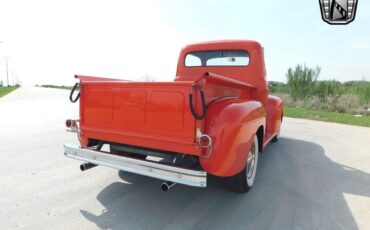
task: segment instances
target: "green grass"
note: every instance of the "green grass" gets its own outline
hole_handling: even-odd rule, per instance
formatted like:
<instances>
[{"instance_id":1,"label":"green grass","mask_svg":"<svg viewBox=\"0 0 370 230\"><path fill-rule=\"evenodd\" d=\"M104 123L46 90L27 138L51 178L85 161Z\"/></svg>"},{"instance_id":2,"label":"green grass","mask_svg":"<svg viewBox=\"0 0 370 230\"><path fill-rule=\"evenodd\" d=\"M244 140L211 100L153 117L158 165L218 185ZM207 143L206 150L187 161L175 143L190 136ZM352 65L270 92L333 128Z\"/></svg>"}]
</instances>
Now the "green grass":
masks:
<instances>
[{"instance_id":1,"label":"green grass","mask_svg":"<svg viewBox=\"0 0 370 230\"><path fill-rule=\"evenodd\" d=\"M18 88L20 87L16 86L2 87L0 85L0 98L4 96L17 89Z\"/></svg>"},{"instance_id":2,"label":"green grass","mask_svg":"<svg viewBox=\"0 0 370 230\"><path fill-rule=\"evenodd\" d=\"M370 127L370 116L355 117L354 115L346 113L329 112L325 111L317 111L309 109L303 108L285 107L284 110L284 116L288 117L299 118L322 121L333 122L352 125L362 126L366 127Z\"/></svg>"}]
</instances>

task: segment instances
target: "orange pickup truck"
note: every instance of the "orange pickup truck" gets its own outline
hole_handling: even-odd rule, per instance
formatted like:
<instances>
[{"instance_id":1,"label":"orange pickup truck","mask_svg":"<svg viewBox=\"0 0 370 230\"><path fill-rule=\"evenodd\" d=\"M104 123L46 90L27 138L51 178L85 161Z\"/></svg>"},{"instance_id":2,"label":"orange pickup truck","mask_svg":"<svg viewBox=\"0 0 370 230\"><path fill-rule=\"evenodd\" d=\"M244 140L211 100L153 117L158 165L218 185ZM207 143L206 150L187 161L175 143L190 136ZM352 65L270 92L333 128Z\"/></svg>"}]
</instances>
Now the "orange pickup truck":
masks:
<instances>
[{"instance_id":1,"label":"orange pickup truck","mask_svg":"<svg viewBox=\"0 0 370 230\"><path fill-rule=\"evenodd\" d=\"M193 44L183 48L179 57L176 76L173 82L138 82L76 75L78 80L70 95L71 102L80 102L80 118L76 120L68 119L66 125L70 131L77 133L81 146L64 144L64 152L66 156L86 162L80 166L82 171L99 165L155 178L163 181L161 187L165 192L177 183L197 187L207 187L207 174L225 178L228 187L234 192L247 192L253 185L257 170L258 156L270 141L278 141L283 115L283 103L279 98L268 95L263 48L258 42L243 40L227 40ZM79 85L80 89L78 93L74 91Z\"/></svg>"}]
</instances>

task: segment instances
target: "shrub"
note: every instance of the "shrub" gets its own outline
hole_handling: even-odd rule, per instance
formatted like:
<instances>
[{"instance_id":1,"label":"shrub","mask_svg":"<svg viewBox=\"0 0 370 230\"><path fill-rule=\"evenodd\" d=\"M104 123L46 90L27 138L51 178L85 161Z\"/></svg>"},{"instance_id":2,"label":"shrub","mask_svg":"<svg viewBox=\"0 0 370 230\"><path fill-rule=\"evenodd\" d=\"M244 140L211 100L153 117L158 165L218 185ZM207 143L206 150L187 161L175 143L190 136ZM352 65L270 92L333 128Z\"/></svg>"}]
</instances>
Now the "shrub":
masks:
<instances>
[{"instance_id":1,"label":"shrub","mask_svg":"<svg viewBox=\"0 0 370 230\"><path fill-rule=\"evenodd\" d=\"M313 92L314 95L318 96L321 102L326 102L330 99L335 100L339 99L344 93L345 91L340 82L334 80L330 80L328 81L320 81L316 82Z\"/></svg>"},{"instance_id":2,"label":"shrub","mask_svg":"<svg viewBox=\"0 0 370 230\"><path fill-rule=\"evenodd\" d=\"M269 86L269 92L273 94L278 93L285 93L289 92L287 90L287 85L281 82L270 81L268 82Z\"/></svg>"},{"instance_id":3,"label":"shrub","mask_svg":"<svg viewBox=\"0 0 370 230\"><path fill-rule=\"evenodd\" d=\"M310 95L321 70L321 68L317 66L316 68L308 68L305 64L304 66L300 65L296 65L295 69L289 68L287 74L286 73L288 91L293 100L295 101L299 99L305 99Z\"/></svg>"},{"instance_id":4,"label":"shrub","mask_svg":"<svg viewBox=\"0 0 370 230\"><path fill-rule=\"evenodd\" d=\"M345 113L361 114L364 112L363 108L360 104L358 96L357 96L353 94L344 94L338 99L334 106L334 107L329 108L329 111L333 111Z\"/></svg>"},{"instance_id":5,"label":"shrub","mask_svg":"<svg viewBox=\"0 0 370 230\"><path fill-rule=\"evenodd\" d=\"M357 86L356 91L357 95L358 94L360 101L360 102L362 105L366 105L369 104L370 100L370 83L366 83L368 84L364 84Z\"/></svg>"}]
</instances>

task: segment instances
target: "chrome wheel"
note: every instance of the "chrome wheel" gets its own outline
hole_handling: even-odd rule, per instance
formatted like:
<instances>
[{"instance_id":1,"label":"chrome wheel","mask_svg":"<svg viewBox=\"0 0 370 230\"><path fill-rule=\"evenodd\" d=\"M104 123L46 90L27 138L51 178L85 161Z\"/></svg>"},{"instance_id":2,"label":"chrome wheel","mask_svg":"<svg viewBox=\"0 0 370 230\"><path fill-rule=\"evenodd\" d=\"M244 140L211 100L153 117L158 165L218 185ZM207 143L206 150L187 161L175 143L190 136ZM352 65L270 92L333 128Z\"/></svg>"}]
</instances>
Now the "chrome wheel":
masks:
<instances>
[{"instance_id":1,"label":"chrome wheel","mask_svg":"<svg viewBox=\"0 0 370 230\"><path fill-rule=\"evenodd\" d=\"M252 140L251 146L249 150L248 149L244 150L249 153L248 154L245 167L240 172L235 175L228 178L227 183L230 189L235 192L245 193L246 192L253 187L256 174L257 170L258 160L259 151L258 150L258 140L257 135L255 135Z\"/></svg>"},{"instance_id":2,"label":"chrome wheel","mask_svg":"<svg viewBox=\"0 0 370 230\"><path fill-rule=\"evenodd\" d=\"M256 159L255 154L256 154L254 151L250 151L249 154L247 166L247 177L250 178L251 178L252 175L254 170L255 162L255 157Z\"/></svg>"},{"instance_id":3,"label":"chrome wheel","mask_svg":"<svg viewBox=\"0 0 370 230\"><path fill-rule=\"evenodd\" d=\"M258 140L256 136L255 136L250 150L248 156L246 170L246 177L248 186L253 186L256 173L257 169L258 155Z\"/></svg>"}]
</instances>

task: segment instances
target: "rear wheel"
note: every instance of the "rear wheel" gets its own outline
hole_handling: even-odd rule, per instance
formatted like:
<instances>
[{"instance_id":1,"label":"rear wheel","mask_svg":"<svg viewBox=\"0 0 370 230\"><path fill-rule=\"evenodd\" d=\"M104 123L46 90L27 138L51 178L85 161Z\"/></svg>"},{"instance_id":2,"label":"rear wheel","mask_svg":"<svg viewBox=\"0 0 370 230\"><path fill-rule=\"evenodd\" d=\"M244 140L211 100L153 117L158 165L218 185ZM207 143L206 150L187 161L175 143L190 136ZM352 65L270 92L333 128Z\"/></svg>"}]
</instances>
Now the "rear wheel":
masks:
<instances>
[{"instance_id":1,"label":"rear wheel","mask_svg":"<svg viewBox=\"0 0 370 230\"><path fill-rule=\"evenodd\" d=\"M227 178L228 187L229 187L231 191L242 193L246 192L253 187L256 174L257 170L258 156L259 152L258 151L258 139L256 135L255 135L253 139L253 142L249 151L247 161L246 167L240 172L234 176Z\"/></svg>"},{"instance_id":2,"label":"rear wheel","mask_svg":"<svg viewBox=\"0 0 370 230\"><path fill-rule=\"evenodd\" d=\"M280 138L281 127L283 118L283 116L281 116L281 121L279 127L275 136L271 141L273 142L277 142Z\"/></svg>"}]
</instances>

